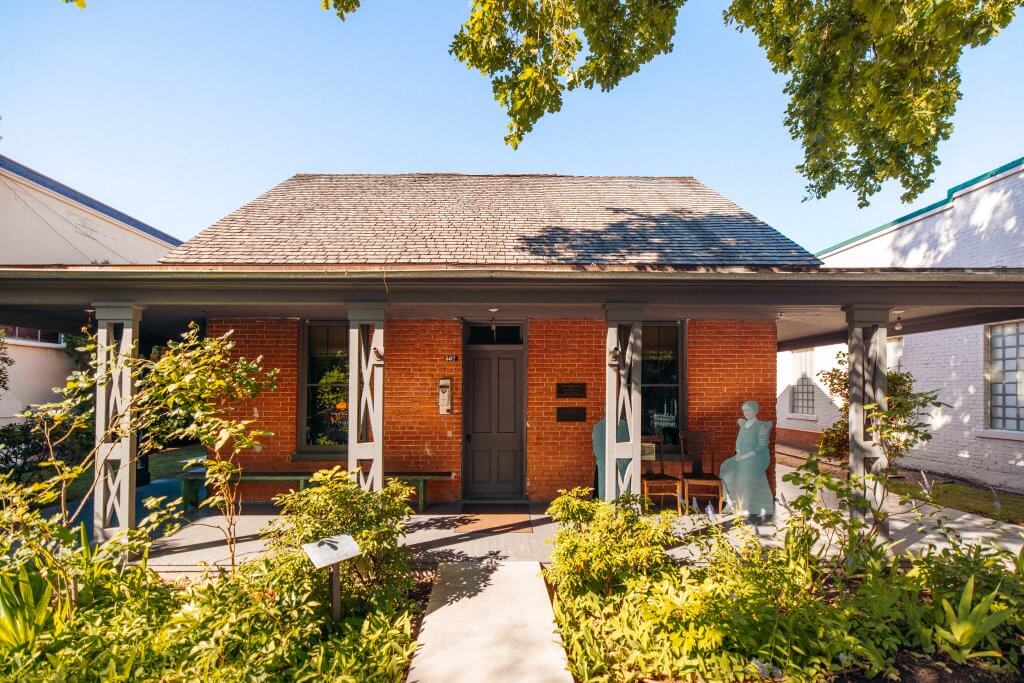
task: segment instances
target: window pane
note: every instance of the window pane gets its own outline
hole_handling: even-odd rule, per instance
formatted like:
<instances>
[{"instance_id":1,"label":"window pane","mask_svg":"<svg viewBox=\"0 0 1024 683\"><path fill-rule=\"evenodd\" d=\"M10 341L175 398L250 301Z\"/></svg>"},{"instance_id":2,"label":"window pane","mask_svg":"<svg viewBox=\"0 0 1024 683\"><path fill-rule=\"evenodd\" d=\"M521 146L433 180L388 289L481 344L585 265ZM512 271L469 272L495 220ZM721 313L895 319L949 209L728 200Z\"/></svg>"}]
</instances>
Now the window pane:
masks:
<instances>
[{"instance_id":1,"label":"window pane","mask_svg":"<svg viewBox=\"0 0 1024 683\"><path fill-rule=\"evenodd\" d=\"M642 326L642 384L678 384L679 380L678 337L679 330L677 326Z\"/></svg>"},{"instance_id":2,"label":"window pane","mask_svg":"<svg viewBox=\"0 0 1024 683\"><path fill-rule=\"evenodd\" d=\"M642 435L651 435L663 437L665 445L674 445L678 443L679 408L678 395L678 387L642 387L641 392L641 404L642 408L641 431Z\"/></svg>"},{"instance_id":3,"label":"window pane","mask_svg":"<svg viewBox=\"0 0 1024 683\"><path fill-rule=\"evenodd\" d=\"M331 446L347 446L348 422L347 396L340 397L336 387L314 387L307 388L306 441L308 445Z\"/></svg>"},{"instance_id":4,"label":"window pane","mask_svg":"<svg viewBox=\"0 0 1024 683\"><path fill-rule=\"evenodd\" d=\"M336 446L347 446L348 416L348 379L347 326L342 324L326 325L309 325L307 331L308 345L306 385L306 412L305 445Z\"/></svg>"},{"instance_id":5,"label":"window pane","mask_svg":"<svg viewBox=\"0 0 1024 683\"><path fill-rule=\"evenodd\" d=\"M498 325L492 330L490 325L471 325L469 330L468 343L472 345L522 345L522 330L520 325Z\"/></svg>"}]
</instances>

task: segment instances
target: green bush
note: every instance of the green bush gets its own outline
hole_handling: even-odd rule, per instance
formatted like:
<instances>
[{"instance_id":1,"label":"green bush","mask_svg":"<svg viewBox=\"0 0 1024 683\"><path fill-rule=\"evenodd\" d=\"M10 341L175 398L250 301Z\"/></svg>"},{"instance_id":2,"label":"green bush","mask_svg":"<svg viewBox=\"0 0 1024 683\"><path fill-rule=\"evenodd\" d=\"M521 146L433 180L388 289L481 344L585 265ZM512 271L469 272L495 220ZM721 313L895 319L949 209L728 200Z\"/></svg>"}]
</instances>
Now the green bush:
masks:
<instances>
[{"instance_id":1,"label":"green bush","mask_svg":"<svg viewBox=\"0 0 1024 683\"><path fill-rule=\"evenodd\" d=\"M669 562L663 552L671 536L663 521L644 517L628 506L582 499L573 491L553 502L551 514L562 522L547 575L555 590L554 607L573 673L579 681L634 681L657 680L739 681L761 680L822 681L844 672L894 676L895 654L906 651L959 663L973 661L995 671L1017 670L1024 638L1024 551L1018 557L997 549L963 544L950 536L947 547L917 556L895 552L870 535L874 527L850 514L858 502L849 483L822 473L813 459L789 478L805 492L790 504L791 514L776 543L766 544L742 524L726 532L712 523L702 535L688 537L696 559L685 564ZM820 497L824 489L839 498L839 506L825 506Z\"/></svg>"},{"instance_id":2,"label":"green bush","mask_svg":"<svg viewBox=\"0 0 1024 683\"><path fill-rule=\"evenodd\" d=\"M286 516L272 533L270 553L229 573L215 573L196 583L181 586L164 582L146 564L150 532L167 514L152 515L140 529L91 548L80 528L74 531L40 516L35 498L46 495L50 481L24 488L0 477L0 670L0 680L23 681L357 681L401 681L413 648L411 616L416 607L406 596L412 580L404 550L398 547L408 491L396 486L377 493L361 491L342 472L329 471L316 478L323 485L280 497ZM346 501L353 506L346 515L319 521L316 532L328 535L351 531L366 544L365 563L343 575L342 624L335 625L329 617L327 571L315 570L298 547L323 501ZM141 557L140 563L125 564L127 555Z\"/></svg>"},{"instance_id":3,"label":"green bush","mask_svg":"<svg viewBox=\"0 0 1024 683\"><path fill-rule=\"evenodd\" d=\"M576 488L569 491L561 491L562 495L553 502L547 512L560 526L552 554L552 563L547 575L549 580L560 592L575 595L589 591L606 595L620 587L623 581L632 577L655 575L670 563L664 551L676 540L671 530L674 517L668 513L656 519L645 515L639 498L627 495L610 504L590 497L590 488Z\"/></svg>"},{"instance_id":4,"label":"green bush","mask_svg":"<svg viewBox=\"0 0 1024 683\"><path fill-rule=\"evenodd\" d=\"M306 543L341 533L352 535L362 551L359 559L344 566L343 592L346 602L360 605L360 609L389 606L402 602L412 586L408 547L400 544L405 518L409 511L407 503L414 489L399 481L392 479L380 493L365 492L346 471L336 468L315 473L306 489L277 497L284 515L268 528L266 535L272 553L285 553Z\"/></svg>"}]
</instances>

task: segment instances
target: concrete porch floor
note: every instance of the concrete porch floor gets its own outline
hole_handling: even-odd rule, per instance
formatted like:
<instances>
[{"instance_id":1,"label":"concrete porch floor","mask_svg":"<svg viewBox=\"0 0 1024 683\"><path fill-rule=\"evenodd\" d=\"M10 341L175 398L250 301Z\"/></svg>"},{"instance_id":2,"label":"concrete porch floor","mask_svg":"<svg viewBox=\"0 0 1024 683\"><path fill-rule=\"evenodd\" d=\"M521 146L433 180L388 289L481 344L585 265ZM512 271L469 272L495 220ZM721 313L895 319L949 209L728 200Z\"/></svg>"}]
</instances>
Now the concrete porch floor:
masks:
<instances>
[{"instance_id":1,"label":"concrete porch floor","mask_svg":"<svg viewBox=\"0 0 1024 683\"><path fill-rule=\"evenodd\" d=\"M413 551L416 563L429 563L491 560L548 562L556 524L545 515L546 503L529 503L529 522L520 515L512 515L508 524L500 524L484 532L459 531L468 519L459 503L429 505L425 513L410 516L404 541ZM920 552L930 543L941 547L945 542L938 528L943 524L966 540L992 542L1017 553L1024 544L1024 527L994 521L990 519L946 508L929 508L923 525L917 523L913 514L899 507L896 500L891 499L893 538L903 540L902 549ZM151 567L167 577L198 575L205 565L228 566L229 558L221 531L213 527L224 523L221 517L208 511L189 514L194 524L186 526L173 536L155 539L149 560ZM245 507L237 525L237 560L242 561L256 556L265 549L259 533L278 513L270 504L250 504ZM793 500L800 492L781 479L793 468L777 465L777 479L779 500ZM768 543L779 532L776 523L753 528ZM707 521L699 517L683 518L680 524L682 534ZM687 557L686 545L671 550L674 556ZM784 506L777 505L778 521L785 518Z\"/></svg>"}]
</instances>

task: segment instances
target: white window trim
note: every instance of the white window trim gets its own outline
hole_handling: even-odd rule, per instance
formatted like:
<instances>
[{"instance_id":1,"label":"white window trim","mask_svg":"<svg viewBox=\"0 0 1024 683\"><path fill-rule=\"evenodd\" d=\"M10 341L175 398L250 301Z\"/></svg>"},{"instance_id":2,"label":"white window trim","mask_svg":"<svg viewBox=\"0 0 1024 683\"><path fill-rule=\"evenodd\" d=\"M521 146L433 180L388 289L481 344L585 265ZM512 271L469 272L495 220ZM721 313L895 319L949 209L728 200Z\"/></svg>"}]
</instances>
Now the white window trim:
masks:
<instances>
[{"instance_id":1,"label":"white window trim","mask_svg":"<svg viewBox=\"0 0 1024 683\"><path fill-rule=\"evenodd\" d=\"M43 348L58 349L62 350L66 348L66 344L62 343L58 343L44 342L14 337L10 337L4 336L4 342L9 346L21 346Z\"/></svg>"},{"instance_id":2,"label":"white window trim","mask_svg":"<svg viewBox=\"0 0 1024 683\"><path fill-rule=\"evenodd\" d=\"M787 413L782 416L782 418L789 420L811 422L816 423L819 419L818 415L814 414Z\"/></svg>"},{"instance_id":3,"label":"white window trim","mask_svg":"<svg viewBox=\"0 0 1024 683\"><path fill-rule=\"evenodd\" d=\"M1009 324L1017 324L1024 323L1024 319L1011 319L983 325L983 385L984 389L983 404L983 420L984 428L975 430L974 435L978 438L1024 442L1024 431L995 429L991 428L991 374L990 370L991 364L991 332L993 327Z\"/></svg>"}]
</instances>

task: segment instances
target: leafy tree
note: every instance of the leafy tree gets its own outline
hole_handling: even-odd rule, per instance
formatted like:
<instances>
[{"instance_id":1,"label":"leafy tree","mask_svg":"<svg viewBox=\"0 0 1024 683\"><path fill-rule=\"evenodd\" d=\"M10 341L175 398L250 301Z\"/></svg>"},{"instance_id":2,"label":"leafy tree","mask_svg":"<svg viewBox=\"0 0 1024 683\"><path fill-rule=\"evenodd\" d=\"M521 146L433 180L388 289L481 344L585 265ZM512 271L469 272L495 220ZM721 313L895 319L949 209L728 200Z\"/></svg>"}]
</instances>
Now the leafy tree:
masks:
<instances>
[{"instance_id":1,"label":"leafy tree","mask_svg":"<svg viewBox=\"0 0 1024 683\"><path fill-rule=\"evenodd\" d=\"M840 399L840 418L823 431L818 447L819 454L824 458L845 462L848 456L849 448L848 416L849 412L849 358L847 352L839 351L836 356L836 362L833 368L818 373L818 377L822 380L829 394ZM891 406L902 409L915 397L913 374L890 370L887 373L887 390L888 400Z\"/></svg>"},{"instance_id":2,"label":"leafy tree","mask_svg":"<svg viewBox=\"0 0 1024 683\"><path fill-rule=\"evenodd\" d=\"M983 46L1010 23L1023 0L905 0L816 0L733 0L723 14L726 24L754 32L773 69L788 78L784 92L790 97L784 120L792 137L803 145L804 161L796 167L808 181L808 197L821 198L840 186L854 190L862 207L889 180L897 180L904 189L903 201L911 201L930 185L936 164L938 143L949 138L957 101L961 98L959 60L965 48ZM509 116L506 143L515 149L543 115L560 111L565 92L579 88L610 90L659 55L671 52L679 10L686 0L472 0L469 16L448 48L459 61L490 79L495 99ZM322 8L332 10L343 20L358 8L361 0L322 0ZM86 0L63 0L83 8Z\"/></svg>"},{"instance_id":3,"label":"leafy tree","mask_svg":"<svg viewBox=\"0 0 1024 683\"><path fill-rule=\"evenodd\" d=\"M861 207L888 180L898 180L904 189L903 201L911 201L930 185L937 161L937 145L951 135L953 113L961 96L958 63L965 48L984 45L1009 24L1023 0L908 0L821 0L813 2L758 0L733 0L724 13L726 23L755 34L775 72L788 76L785 92L790 97L784 120L792 137L803 145L805 159L797 168L808 179L808 195L820 199L841 185L856 192ZM543 115L559 111L565 91L582 87L609 90L658 55L671 52L678 13L685 0L473 0L470 15L449 46L454 57L491 79L494 96L509 116L507 143L515 148ZM333 8L342 19L359 7L359 0L323 0L324 9Z\"/></svg>"}]
</instances>

